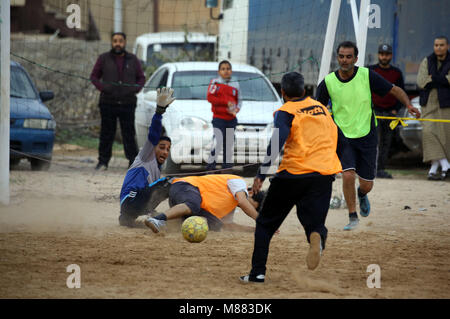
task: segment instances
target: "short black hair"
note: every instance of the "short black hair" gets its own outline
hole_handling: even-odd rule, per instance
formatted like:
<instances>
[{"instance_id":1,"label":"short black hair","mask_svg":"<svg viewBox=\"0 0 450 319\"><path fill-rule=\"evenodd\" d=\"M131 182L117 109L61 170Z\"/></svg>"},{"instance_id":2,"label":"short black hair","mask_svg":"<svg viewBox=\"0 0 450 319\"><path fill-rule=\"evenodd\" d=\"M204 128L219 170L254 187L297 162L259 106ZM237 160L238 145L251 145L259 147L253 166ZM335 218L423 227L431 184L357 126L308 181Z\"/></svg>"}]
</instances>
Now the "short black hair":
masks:
<instances>
[{"instance_id":1,"label":"short black hair","mask_svg":"<svg viewBox=\"0 0 450 319\"><path fill-rule=\"evenodd\" d=\"M289 98L296 97L302 97L304 93L304 79L303 75L297 72L290 72L285 74L282 78L281 83L281 90L282 88L284 92Z\"/></svg>"},{"instance_id":2,"label":"short black hair","mask_svg":"<svg viewBox=\"0 0 450 319\"><path fill-rule=\"evenodd\" d=\"M222 64L227 64L231 67L229 68L232 69L232 67L231 63L227 60L223 60L219 63L218 70L220 70Z\"/></svg>"},{"instance_id":3,"label":"short black hair","mask_svg":"<svg viewBox=\"0 0 450 319\"><path fill-rule=\"evenodd\" d=\"M438 36L433 40L437 40L437 39L441 40L445 40L447 45L448 44L449 44L448 38L446 36L442 35Z\"/></svg>"},{"instance_id":4,"label":"short black hair","mask_svg":"<svg viewBox=\"0 0 450 319\"><path fill-rule=\"evenodd\" d=\"M116 35L121 35L126 41L126 34L122 32L114 32L113 34L112 32L111 39Z\"/></svg>"},{"instance_id":5,"label":"short black hair","mask_svg":"<svg viewBox=\"0 0 450 319\"><path fill-rule=\"evenodd\" d=\"M344 41L339 44L337 48L336 53L339 54L339 50L341 47L348 48L353 48L354 50L355 57L357 57L359 52L357 46L354 42L350 41Z\"/></svg>"},{"instance_id":6,"label":"short black hair","mask_svg":"<svg viewBox=\"0 0 450 319\"><path fill-rule=\"evenodd\" d=\"M159 142L162 141L167 141L171 143L172 143L170 138L167 136L161 136L159 140Z\"/></svg>"}]
</instances>

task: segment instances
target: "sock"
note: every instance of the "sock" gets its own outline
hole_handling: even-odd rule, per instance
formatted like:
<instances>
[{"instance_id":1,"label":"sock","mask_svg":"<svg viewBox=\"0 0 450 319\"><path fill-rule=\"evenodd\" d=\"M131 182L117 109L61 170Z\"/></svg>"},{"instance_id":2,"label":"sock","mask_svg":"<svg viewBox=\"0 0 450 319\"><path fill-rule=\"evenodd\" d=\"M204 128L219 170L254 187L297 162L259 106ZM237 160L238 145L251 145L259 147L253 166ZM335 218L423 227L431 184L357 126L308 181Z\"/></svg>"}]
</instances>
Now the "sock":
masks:
<instances>
[{"instance_id":1,"label":"sock","mask_svg":"<svg viewBox=\"0 0 450 319\"><path fill-rule=\"evenodd\" d=\"M351 213L349 213L349 218L352 219L357 219L358 217L357 213L355 212Z\"/></svg>"},{"instance_id":2,"label":"sock","mask_svg":"<svg viewBox=\"0 0 450 319\"><path fill-rule=\"evenodd\" d=\"M155 219L167 221L167 217L164 213L160 213L160 214L154 217Z\"/></svg>"},{"instance_id":3,"label":"sock","mask_svg":"<svg viewBox=\"0 0 450 319\"><path fill-rule=\"evenodd\" d=\"M439 161L435 160L433 160L432 163L431 167L429 171L429 174L436 174L437 170L439 166Z\"/></svg>"},{"instance_id":4,"label":"sock","mask_svg":"<svg viewBox=\"0 0 450 319\"><path fill-rule=\"evenodd\" d=\"M450 164L446 158L442 158L444 159L439 160L439 162L442 168L442 172L446 172L450 167Z\"/></svg>"},{"instance_id":5,"label":"sock","mask_svg":"<svg viewBox=\"0 0 450 319\"><path fill-rule=\"evenodd\" d=\"M358 192L358 197L363 197L367 194L365 193L363 193L358 186L357 194Z\"/></svg>"}]
</instances>

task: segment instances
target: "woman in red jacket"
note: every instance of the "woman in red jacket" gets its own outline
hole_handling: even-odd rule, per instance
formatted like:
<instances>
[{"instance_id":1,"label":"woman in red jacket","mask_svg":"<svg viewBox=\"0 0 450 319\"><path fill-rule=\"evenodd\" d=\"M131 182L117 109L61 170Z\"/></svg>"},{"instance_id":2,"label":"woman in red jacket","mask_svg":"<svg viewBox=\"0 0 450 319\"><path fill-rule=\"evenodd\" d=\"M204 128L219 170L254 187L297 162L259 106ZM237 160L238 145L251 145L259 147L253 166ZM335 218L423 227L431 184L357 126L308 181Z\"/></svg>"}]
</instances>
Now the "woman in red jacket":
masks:
<instances>
[{"instance_id":1,"label":"woman in red jacket","mask_svg":"<svg viewBox=\"0 0 450 319\"><path fill-rule=\"evenodd\" d=\"M217 158L221 148L223 151L223 158L222 169L230 169L233 165L232 156L234 152L234 130L237 124L236 114L240 111L241 105L241 101L239 91L239 83L232 80L232 67L229 61L224 60L220 62L218 71L219 77L212 80L208 88L207 99L212 105L213 118L212 123L214 130L214 145L211 151L211 155L208 161L207 170L215 170Z\"/></svg>"}]
</instances>

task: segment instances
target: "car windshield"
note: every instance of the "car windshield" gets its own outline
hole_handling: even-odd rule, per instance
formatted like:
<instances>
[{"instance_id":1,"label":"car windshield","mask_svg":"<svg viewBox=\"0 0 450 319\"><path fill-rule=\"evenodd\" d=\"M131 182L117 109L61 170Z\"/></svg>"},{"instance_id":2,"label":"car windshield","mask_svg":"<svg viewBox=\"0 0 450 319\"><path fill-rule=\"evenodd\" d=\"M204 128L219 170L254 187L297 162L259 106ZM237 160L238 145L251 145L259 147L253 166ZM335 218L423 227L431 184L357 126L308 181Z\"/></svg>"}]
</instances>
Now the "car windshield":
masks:
<instances>
[{"instance_id":1,"label":"car windshield","mask_svg":"<svg viewBox=\"0 0 450 319\"><path fill-rule=\"evenodd\" d=\"M168 43L164 44L152 44L147 47L147 64L157 66L161 65L168 62L183 61L212 61L214 56L214 43Z\"/></svg>"},{"instance_id":2,"label":"car windshield","mask_svg":"<svg viewBox=\"0 0 450 319\"><path fill-rule=\"evenodd\" d=\"M37 99L36 93L30 80L26 74L21 68L17 67L11 67L10 80L10 97L20 98L33 99Z\"/></svg>"},{"instance_id":3,"label":"car windshield","mask_svg":"<svg viewBox=\"0 0 450 319\"><path fill-rule=\"evenodd\" d=\"M206 100L207 90L210 81L218 76L217 71L183 71L181 72L175 72L173 76L172 85L174 89L174 95L179 99L191 99ZM267 81L260 75L256 73L240 72L233 72L232 77L232 81L238 81L239 83L241 98L244 101L277 101L275 94Z\"/></svg>"}]
</instances>

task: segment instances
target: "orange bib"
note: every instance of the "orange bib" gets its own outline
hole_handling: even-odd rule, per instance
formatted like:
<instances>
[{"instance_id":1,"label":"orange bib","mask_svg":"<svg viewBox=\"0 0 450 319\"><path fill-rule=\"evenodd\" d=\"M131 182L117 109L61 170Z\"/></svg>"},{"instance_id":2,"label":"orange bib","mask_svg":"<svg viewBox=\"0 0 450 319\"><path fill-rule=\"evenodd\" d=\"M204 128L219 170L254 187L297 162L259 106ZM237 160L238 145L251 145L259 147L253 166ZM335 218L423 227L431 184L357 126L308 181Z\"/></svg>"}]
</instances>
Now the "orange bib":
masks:
<instances>
[{"instance_id":1,"label":"orange bib","mask_svg":"<svg viewBox=\"0 0 450 319\"><path fill-rule=\"evenodd\" d=\"M284 154L280 165L277 172L285 170L292 174L296 175L317 172L323 175L332 175L342 171L342 167L336 152L338 132L337 127L326 107L319 102L308 97L303 100L295 102L291 101L284 104L279 110L292 114L294 116L290 133L284 147Z\"/></svg>"},{"instance_id":2,"label":"orange bib","mask_svg":"<svg viewBox=\"0 0 450 319\"><path fill-rule=\"evenodd\" d=\"M215 175L193 176L175 179L173 183L179 182L181 181L186 182L198 188L202 199L201 207L215 216L220 219L232 212L237 206L238 202L228 188L227 181L230 179L242 179L240 176L228 174L213 174Z\"/></svg>"}]
</instances>

